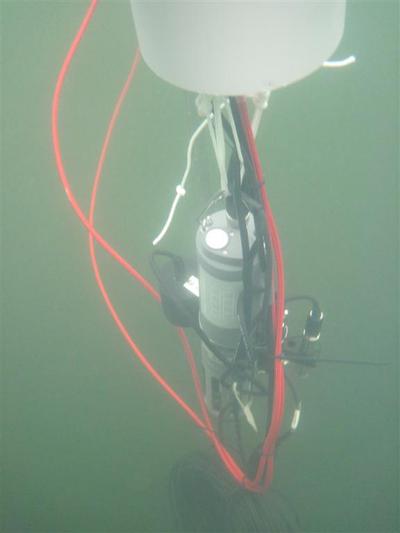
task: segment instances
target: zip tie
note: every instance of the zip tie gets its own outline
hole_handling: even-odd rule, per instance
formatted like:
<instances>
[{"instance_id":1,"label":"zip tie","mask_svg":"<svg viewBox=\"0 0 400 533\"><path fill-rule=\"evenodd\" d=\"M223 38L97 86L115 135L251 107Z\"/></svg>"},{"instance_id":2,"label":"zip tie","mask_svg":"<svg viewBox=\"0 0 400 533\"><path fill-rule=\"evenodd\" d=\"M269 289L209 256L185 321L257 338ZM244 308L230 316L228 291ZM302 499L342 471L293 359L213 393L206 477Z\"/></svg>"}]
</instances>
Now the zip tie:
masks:
<instances>
[{"instance_id":1,"label":"zip tie","mask_svg":"<svg viewBox=\"0 0 400 533\"><path fill-rule=\"evenodd\" d=\"M178 185L176 188L176 192L178 196L183 197L186 193L186 191L182 185Z\"/></svg>"},{"instance_id":2,"label":"zip tie","mask_svg":"<svg viewBox=\"0 0 400 533\"><path fill-rule=\"evenodd\" d=\"M225 160L225 136L222 121L221 104L224 103L224 99L220 99L222 98L216 96L214 106L214 114L215 142L214 147L216 150L216 154L219 170L220 171L221 189L227 191L227 176ZM208 122L211 124L211 121Z\"/></svg>"},{"instance_id":3,"label":"zip tie","mask_svg":"<svg viewBox=\"0 0 400 533\"><path fill-rule=\"evenodd\" d=\"M208 116L212 115L212 108L211 97L208 95L202 94L198 94L195 100L195 102L197 110L199 116L203 118L207 118Z\"/></svg>"},{"instance_id":4,"label":"zip tie","mask_svg":"<svg viewBox=\"0 0 400 533\"><path fill-rule=\"evenodd\" d=\"M343 67L348 66L356 62L356 57L352 55L342 60L325 61L322 66L326 68L339 68Z\"/></svg>"},{"instance_id":5,"label":"zip tie","mask_svg":"<svg viewBox=\"0 0 400 533\"><path fill-rule=\"evenodd\" d=\"M294 411L292 419L290 428L292 432L296 431L297 428L299 424L301 412L301 403L300 401L297 407Z\"/></svg>"},{"instance_id":6,"label":"zip tie","mask_svg":"<svg viewBox=\"0 0 400 533\"><path fill-rule=\"evenodd\" d=\"M237 381L232 384L233 393L243 412L249 425L253 428L255 432L258 432L258 429L255 420L254 416L251 410L251 402L245 404L241 401L237 388Z\"/></svg>"},{"instance_id":7,"label":"zip tie","mask_svg":"<svg viewBox=\"0 0 400 533\"><path fill-rule=\"evenodd\" d=\"M269 89L263 93L259 93L253 97L253 102L255 109L253 117L251 126L252 128L253 136L256 137L262 117L264 110L268 107L269 99L271 94L271 90Z\"/></svg>"},{"instance_id":8,"label":"zip tie","mask_svg":"<svg viewBox=\"0 0 400 533\"><path fill-rule=\"evenodd\" d=\"M243 157L237 130L230 105L228 103L227 107L227 111L229 120L231 126L235 144L236 150L240 165L240 183L242 183L245 172L244 160Z\"/></svg>"},{"instance_id":9,"label":"zip tie","mask_svg":"<svg viewBox=\"0 0 400 533\"><path fill-rule=\"evenodd\" d=\"M169 228L171 224L178 204L180 199L186 194L185 185L190 171L192 158L192 152L194 144L197 138L207 125L207 120L204 120L193 133L188 145L187 154L187 161L185 171L181 181L176 187L176 194L167 219L161 231L152 243L155 247L162 239L165 235Z\"/></svg>"},{"instance_id":10,"label":"zip tie","mask_svg":"<svg viewBox=\"0 0 400 533\"><path fill-rule=\"evenodd\" d=\"M220 177L221 189L227 191L227 176L225 162L225 142L221 111L227 105L225 97L213 97L209 95L199 94L196 98L195 102L199 116L206 117L210 135L216 158Z\"/></svg>"}]
</instances>

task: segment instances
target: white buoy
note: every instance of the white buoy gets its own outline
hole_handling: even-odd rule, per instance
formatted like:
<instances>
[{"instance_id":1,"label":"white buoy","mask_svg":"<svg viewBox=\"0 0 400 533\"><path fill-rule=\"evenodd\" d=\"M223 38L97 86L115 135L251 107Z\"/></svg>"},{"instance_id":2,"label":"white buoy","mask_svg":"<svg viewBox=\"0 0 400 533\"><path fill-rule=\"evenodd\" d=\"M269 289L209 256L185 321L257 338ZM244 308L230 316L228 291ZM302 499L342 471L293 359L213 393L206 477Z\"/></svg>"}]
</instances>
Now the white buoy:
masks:
<instances>
[{"instance_id":1,"label":"white buoy","mask_svg":"<svg viewBox=\"0 0 400 533\"><path fill-rule=\"evenodd\" d=\"M208 0L131 0L133 15L140 47L145 62L158 76L174 85L191 91L213 95L242 95L253 96L261 92L278 88L300 80L319 68L335 51L343 35L346 4L345 0L227 0L212 1Z\"/></svg>"}]
</instances>

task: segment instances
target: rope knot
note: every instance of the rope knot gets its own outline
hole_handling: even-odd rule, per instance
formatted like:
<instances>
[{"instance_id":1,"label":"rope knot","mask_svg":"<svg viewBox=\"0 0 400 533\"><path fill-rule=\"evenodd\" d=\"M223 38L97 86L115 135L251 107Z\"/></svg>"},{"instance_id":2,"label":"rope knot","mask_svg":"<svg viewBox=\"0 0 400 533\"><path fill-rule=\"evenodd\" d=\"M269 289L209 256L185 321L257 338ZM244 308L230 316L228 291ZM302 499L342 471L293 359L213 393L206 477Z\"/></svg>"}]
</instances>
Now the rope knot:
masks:
<instances>
[{"instance_id":1,"label":"rope knot","mask_svg":"<svg viewBox=\"0 0 400 533\"><path fill-rule=\"evenodd\" d=\"M186 193L186 191L182 185L178 185L176 188L176 193L181 197L183 197Z\"/></svg>"}]
</instances>

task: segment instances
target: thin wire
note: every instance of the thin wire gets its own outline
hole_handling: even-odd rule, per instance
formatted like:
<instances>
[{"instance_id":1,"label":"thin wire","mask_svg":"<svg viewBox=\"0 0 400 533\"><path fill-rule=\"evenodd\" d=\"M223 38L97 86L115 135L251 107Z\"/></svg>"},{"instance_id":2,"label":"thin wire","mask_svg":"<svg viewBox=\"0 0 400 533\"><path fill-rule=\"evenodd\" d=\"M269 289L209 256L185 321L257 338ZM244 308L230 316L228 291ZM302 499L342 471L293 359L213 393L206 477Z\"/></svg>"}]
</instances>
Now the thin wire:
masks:
<instances>
[{"instance_id":1,"label":"thin wire","mask_svg":"<svg viewBox=\"0 0 400 533\"><path fill-rule=\"evenodd\" d=\"M125 339L141 362L153 377L166 391L186 412L207 435L212 441L226 467L238 483L246 483L245 475L228 452L219 441L214 431L209 417L192 351L186 335L182 329L178 327L178 333L181 339L192 373L199 402L206 421L205 424L198 416L172 388L152 366L131 338L114 307L102 281L96 260L93 239L97 240L113 257L121 259L112 248L98 233L93 226L93 220L97 189L107 149L115 122L135 69L137 65L132 66L128 79L118 99L116 109L112 116L103 145L96 173L93 193L91 201L91 222L86 218L71 191L68 179L63 165L59 140L58 121L59 99L65 76L80 41L94 12L98 0L92 0L87 12L66 57L57 80L55 92L53 97L52 118L52 125L53 141L57 167L68 198L75 212L88 230L90 237L91 254L95 276L110 313ZM128 266L127 270L135 276L145 288L151 287L150 293L158 295L151 285L125 261ZM261 486L255 486L250 489L256 491L261 490Z\"/></svg>"},{"instance_id":2,"label":"thin wire","mask_svg":"<svg viewBox=\"0 0 400 533\"><path fill-rule=\"evenodd\" d=\"M254 112L253 118L252 121L252 128L253 136L256 138L261 121L264 111L264 109L260 107L257 107Z\"/></svg>"},{"instance_id":3,"label":"thin wire","mask_svg":"<svg viewBox=\"0 0 400 533\"><path fill-rule=\"evenodd\" d=\"M101 279L95 256L94 268L96 279L109 310L125 339L143 365L167 392L205 432L212 441L220 457L231 474L238 483L250 490L259 492L268 487L273 475L273 462L263 454L260 460L258 470L264 471L265 461L268 467L263 485L259 484L263 473L254 480L249 480L226 449L222 445L213 429L209 414L206 406L202 389L193 354L187 338L183 330L178 327L178 333L181 339L190 367L198 399L205 421L203 422L198 416L172 388L152 366L131 338L113 306L108 294ZM92 0L85 16L64 61L58 77L53 98L52 115L52 127L53 141L57 167L61 180L68 198L75 212L90 234L91 255L94 251L94 239L135 277L152 295L156 300L160 300L159 295L147 280L142 276L117 253L93 227L93 221L86 218L71 191L68 179L63 165L59 140L58 123L59 100L65 77L77 47L83 35L97 5L97 0ZM100 177L112 129L119 111L118 101L116 110L112 117L99 162L97 176L97 184ZM98 185L95 186L94 201L91 201L92 219L94 215L95 198ZM276 315L280 317L280 298L278 297L278 309ZM126 93L125 86L120 96L121 102ZM278 288L282 289L281 285L282 281L278 274ZM279 403L283 407L283 397ZM278 374L274 381L279 382ZM278 295L283 293L278 290ZM275 363L275 369L279 366ZM274 226L273 231L277 231ZM263 452L265 451L265 442Z\"/></svg>"},{"instance_id":4,"label":"thin wire","mask_svg":"<svg viewBox=\"0 0 400 533\"><path fill-rule=\"evenodd\" d=\"M350 56L342 60L338 60L326 61L323 63L323 67L328 68L339 68L351 65L351 64L355 63L356 59L357 58L353 55Z\"/></svg>"},{"instance_id":5,"label":"thin wire","mask_svg":"<svg viewBox=\"0 0 400 533\"><path fill-rule=\"evenodd\" d=\"M158 293L146 278L145 278L119 254L93 226L92 227L81 209L72 191L67 177L62 159L59 136L58 116L60 95L70 64L82 37L85 32L97 6L98 0L92 0L81 24L76 34L65 58L57 79L53 97L51 119L53 147L58 173L68 199L75 213L87 230L106 251L124 268L143 285L156 301L160 301L160 297Z\"/></svg>"},{"instance_id":6,"label":"thin wire","mask_svg":"<svg viewBox=\"0 0 400 533\"><path fill-rule=\"evenodd\" d=\"M221 109L220 98L216 98L214 108L215 122L215 126L216 138L219 156L220 163L221 183L221 189L226 190L227 188L227 177L226 164L225 137L223 125L222 120L222 113Z\"/></svg>"},{"instance_id":7,"label":"thin wire","mask_svg":"<svg viewBox=\"0 0 400 533\"><path fill-rule=\"evenodd\" d=\"M253 102L255 106L255 110L253 116L252 123L251 125L254 138L256 138L261 121L263 114L264 110L268 107L269 100L271 95L271 88L265 91L258 94L253 98Z\"/></svg>"},{"instance_id":8,"label":"thin wire","mask_svg":"<svg viewBox=\"0 0 400 533\"><path fill-rule=\"evenodd\" d=\"M119 317L114 307L102 280L99 269L95 253L93 237L89 235L90 254L95 277L106 304L118 328L127 342L133 350L141 362L153 377L167 392L187 413L212 441L225 465L237 481L241 481L243 474L231 456L220 442L215 433L206 407L198 373L195 362L193 353L186 335L182 328L177 328L189 365L191 371L200 405L205 420L205 424L198 416L174 390L162 376L158 373L141 352L130 336L126 328ZM125 86L117 102L116 109L113 114L109 124L105 140L102 148L101 155L97 169L92 191L89 218L91 225L93 222L99 181L101 177L104 162L109 142L122 101L126 93ZM129 75L126 84L126 90L128 87L131 79ZM140 54L137 53L135 59Z\"/></svg>"},{"instance_id":9,"label":"thin wire","mask_svg":"<svg viewBox=\"0 0 400 533\"><path fill-rule=\"evenodd\" d=\"M226 110L227 108L228 119L231 127L237 154L240 165L240 182L242 184L245 171L244 161L237 130L235 122L233 116L230 104L228 104Z\"/></svg>"},{"instance_id":10,"label":"thin wire","mask_svg":"<svg viewBox=\"0 0 400 533\"><path fill-rule=\"evenodd\" d=\"M192 158L192 152L194 144L196 140L202 131L206 128L207 124L207 120L204 120L193 133L189 142L187 150L186 166L184 174L180 183L176 188L176 195L172 205L167 219L162 229L156 238L152 242L153 246L157 245L164 237L168 230L172 222L179 201L186 193L185 187L188 176L191 168Z\"/></svg>"},{"instance_id":11,"label":"thin wire","mask_svg":"<svg viewBox=\"0 0 400 533\"><path fill-rule=\"evenodd\" d=\"M75 212L88 230L91 241L91 249L93 249L93 239L95 239L141 283L155 299L159 299L158 292L130 265L124 259L122 264L120 257L106 241L95 230L92 223L96 194L100 177L112 131L117 117L140 58L139 52L137 53L126 82L121 92L111 119L103 145L97 168L93 197L91 204L91 220L86 218L71 191L68 179L63 165L59 141L58 122L59 98L65 76L71 61L96 7L97 0L92 0L91 4L66 57L58 78L53 99L53 141L58 171L68 198ZM152 366L130 336L114 308L102 282L97 264L93 264L97 282L111 314L125 339L143 365L159 383L189 415L199 427L206 430L204 422L197 415L159 374Z\"/></svg>"},{"instance_id":12,"label":"thin wire","mask_svg":"<svg viewBox=\"0 0 400 533\"><path fill-rule=\"evenodd\" d=\"M224 100L220 103L219 99L215 99L214 106L214 113L209 113L207 116L209 131L217 162L220 178L221 189L226 192L227 190L227 175L225 161L225 141L221 111L225 104ZM215 124L213 127L212 118Z\"/></svg>"}]
</instances>

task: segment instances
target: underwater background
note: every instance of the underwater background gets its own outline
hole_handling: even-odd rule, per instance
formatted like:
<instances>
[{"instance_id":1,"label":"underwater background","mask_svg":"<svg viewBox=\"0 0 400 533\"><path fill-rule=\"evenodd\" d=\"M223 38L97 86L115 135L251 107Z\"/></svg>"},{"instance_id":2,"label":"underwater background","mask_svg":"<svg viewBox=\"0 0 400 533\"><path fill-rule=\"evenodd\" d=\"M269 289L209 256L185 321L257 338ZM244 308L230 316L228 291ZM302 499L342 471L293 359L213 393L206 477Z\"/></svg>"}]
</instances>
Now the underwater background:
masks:
<instances>
[{"instance_id":1,"label":"underwater background","mask_svg":"<svg viewBox=\"0 0 400 533\"><path fill-rule=\"evenodd\" d=\"M174 531L168 500L168 475L173 464L189 451L210 449L205 437L152 379L132 355L105 308L91 272L87 234L71 210L56 171L51 140L50 117L52 95L59 69L87 7L87 1L1 1L1 531L5 533L40 532L113 533ZM391 362L389 366L375 367L321 364L296 383L304 406L298 431L281 449L276 462L274 485L286 495L298 511L304 532L382 533L399 531L399 376L398 372L399 208L399 9L397 1L348 1L345 34L335 57L358 56L355 65L337 70L323 69L304 80L273 93L257 139L271 202L280 231L285 261L287 294L309 293L317 297L325 313L322 356ZM184 169L187 142L198 122L193 95L163 83L141 62L116 127L99 192L96 227L139 271L154 281L148 261L152 241L163 224ZM101 1L75 57L61 97L60 126L64 162L75 194L87 213L91 187L101 143L116 98L128 72L137 45L128 1ZM193 406L197 406L186 363L176 335L157 306L111 258L99 249L100 266L108 288L134 339L155 365ZM202 136L196 146L188 190L162 246L180 253L193 253L196 218L218 186L217 170L208 136Z\"/></svg>"}]
</instances>

